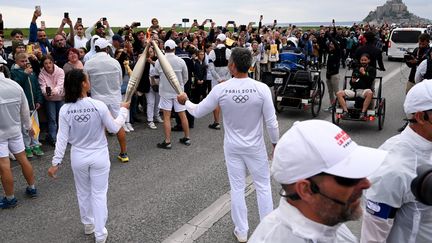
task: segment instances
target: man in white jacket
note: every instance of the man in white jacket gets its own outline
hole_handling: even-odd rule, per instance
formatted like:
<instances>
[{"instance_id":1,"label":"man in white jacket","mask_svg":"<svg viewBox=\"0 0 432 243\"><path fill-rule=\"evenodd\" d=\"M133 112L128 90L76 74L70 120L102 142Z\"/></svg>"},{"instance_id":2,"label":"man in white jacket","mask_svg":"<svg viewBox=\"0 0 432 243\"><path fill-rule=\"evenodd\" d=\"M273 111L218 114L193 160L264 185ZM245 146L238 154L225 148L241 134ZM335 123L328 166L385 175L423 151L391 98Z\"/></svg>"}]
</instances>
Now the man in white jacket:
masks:
<instances>
[{"instance_id":1,"label":"man in white jacket","mask_svg":"<svg viewBox=\"0 0 432 243\"><path fill-rule=\"evenodd\" d=\"M432 80L423 80L408 91L404 104L404 110L408 118L409 124L401 133L387 140L380 148L389 152L382 166L369 178L374 185L364 194L367 200L362 226L361 242L388 243L396 242L413 243L424 243L431 242L432 230L432 207L418 202L411 191L411 182L416 176L416 168L422 165L432 165L431 157L432 153Z\"/></svg>"},{"instance_id":2,"label":"man in white jacket","mask_svg":"<svg viewBox=\"0 0 432 243\"><path fill-rule=\"evenodd\" d=\"M343 222L359 219L362 213L361 204L362 190L369 188L370 182L365 178L378 168L386 155L384 151L357 145L346 132L330 122L319 120L309 120L295 123L291 129L283 135L276 146L271 170L273 178L282 186L280 193L281 197L279 207L266 217L259 225L248 242L253 243L308 243L312 242L329 243L340 243L357 242L357 240Z\"/></svg>"},{"instance_id":3,"label":"man in white jacket","mask_svg":"<svg viewBox=\"0 0 432 243\"><path fill-rule=\"evenodd\" d=\"M122 71L119 63L113 58L109 56L107 52L109 43L105 38L100 38L95 41L95 47L96 53L93 58L87 61L84 66L84 71L88 74L91 85L91 97L97 100L104 102L108 107L113 117L117 117L120 111L121 97ZM126 135L125 131L122 127L117 134L117 136L120 146L120 153L117 158L122 162L125 163L129 161L126 149Z\"/></svg>"},{"instance_id":4,"label":"man in white jacket","mask_svg":"<svg viewBox=\"0 0 432 243\"><path fill-rule=\"evenodd\" d=\"M5 77L3 71L3 66L7 62L0 56L0 85L1 87L0 92L0 175L3 188L5 192L5 197L0 202L0 208L4 209L16 207L17 201L14 195L14 182L12 172L10 166L9 151L12 152L22 168L23 173L29 186L26 189L26 195L32 197L37 197L37 191L35 187L35 181L32 166L25 155L23 138L21 132L21 125L28 131L30 135L34 134L31 124L29 106L24 92L20 85L14 81Z\"/></svg>"},{"instance_id":5,"label":"man in white jacket","mask_svg":"<svg viewBox=\"0 0 432 243\"><path fill-rule=\"evenodd\" d=\"M279 130L274 108L270 89L264 84L248 77L248 70L252 62L251 52L245 48L235 48L232 52L228 66L231 73L234 77L214 87L205 99L197 105L187 100L187 96L184 92L178 97L179 103L184 104L192 116L201 117L213 111L216 107L220 105L223 116L225 134L224 139L224 150L225 158L231 190L231 215L235 226L234 234L239 242L246 242L249 228L247 217L247 209L245 199L246 175L247 169L252 176L256 188L259 213L261 220L273 209L270 181L270 174L268 162L268 157L264 140L263 127L265 123L271 141L274 147L279 139Z\"/></svg>"}]
</instances>

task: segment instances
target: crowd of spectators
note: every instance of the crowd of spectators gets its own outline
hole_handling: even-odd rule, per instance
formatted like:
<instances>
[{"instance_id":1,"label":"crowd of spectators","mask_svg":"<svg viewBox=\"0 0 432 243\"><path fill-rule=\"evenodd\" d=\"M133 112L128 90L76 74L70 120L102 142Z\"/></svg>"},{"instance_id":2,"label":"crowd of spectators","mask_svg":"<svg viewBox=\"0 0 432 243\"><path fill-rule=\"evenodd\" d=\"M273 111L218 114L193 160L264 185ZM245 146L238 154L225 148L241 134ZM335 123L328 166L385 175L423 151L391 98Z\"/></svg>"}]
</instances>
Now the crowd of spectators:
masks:
<instances>
[{"instance_id":1,"label":"crowd of spectators","mask_svg":"<svg viewBox=\"0 0 432 243\"><path fill-rule=\"evenodd\" d=\"M246 47L253 53L253 61L248 75L259 81L268 82L271 69L279 59L278 53L295 50L304 54L306 60L316 63L320 68L329 64L327 72L330 86L341 65L344 69L348 58L354 58L356 49L366 43L364 33L371 32L375 34L374 45L384 52L387 50L389 34L393 27L386 24L378 27L365 24L355 24L351 27L321 26L314 29L303 29L294 25L278 26L277 21L270 25L263 25L263 15L260 16L258 24L250 22L246 25L239 25L233 21L229 21L223 26L219 26L209 18L200 24L195 19L189 28L181 28L176 23L169 28L162 28L156 18L151 19L151 25L147 28L139 28L142 23L134 22L121 28L115 34L106 18L101 18L87 28L84 27L82 18L78 18L75 24L67 14L62 20L53 38L49 39L45 31L45 23L41 20L41 27L37 24L42 12L35 10L31 19L28 43L24 43L25 37L21 29L11 30L11 46L4 47L4 36L0 36L0 56L7 61L4 75L20 83L26 92L31 111L39 111L32 113L38 121L38 113L47 129L46 142L55 145L58 112L63 103L63 82L66 73L73 69L83 69L86 62L96 55L95 41L100 38L105 38L110 44L108 53L121 64L123 81L121 94L125 93L130 73L149 40L156 40L162 49L165 42L171 39L176 43L175 54L183 59L187 64L188 72L185 89L194 102L199 102L211 90L214 77L209 67L209 54L218 44L217 36L222 33L226 38L223 42L229 50L234 47ZM127 133L134 130L132 124L141 121L137 114L145 111L149 128L156 129L156 124L162 122L159 112L158 80L148 75L157 60L154 50L150 48L141 83L132 101L130 117L124 128ZM43 154L38 139L30 139L26 144L27 157ZM188 115L189 126L193 128L193 118ZM220 128L216 115L213 127ZM0 19L0 29L3 25L3 19ZM335 98L332 94L330 101L334 102ZM180 125L173 128L181 131Z\"/></svg>"}]
</instances>

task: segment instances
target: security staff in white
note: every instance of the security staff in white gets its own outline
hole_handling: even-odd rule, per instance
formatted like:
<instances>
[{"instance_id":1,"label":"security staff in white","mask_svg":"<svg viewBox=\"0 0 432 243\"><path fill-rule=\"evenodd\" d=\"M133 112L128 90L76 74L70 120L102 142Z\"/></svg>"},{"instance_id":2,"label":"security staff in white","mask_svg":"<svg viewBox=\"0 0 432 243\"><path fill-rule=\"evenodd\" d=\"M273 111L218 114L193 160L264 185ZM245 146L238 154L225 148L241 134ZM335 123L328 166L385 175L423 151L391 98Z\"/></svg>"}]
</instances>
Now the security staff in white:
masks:
<instances>
[{"instance_id":1,"label":"security staff in white","mask_svg":"<svg viewBox=\"0 0 432 243\"><path fill-rule=\"evenodd\" d=\"M309 120L302 122L296 122L281 138L276 146L271 170L273 178L283 186L280 192L281 197L279 207L262 220L248 242L255 243L336 243L358 242L356 238L343 223L350 220L358 220L361 216L362 210L360 206L362 191L370 186L370 182L365 178L380 166L387 153L376 149L357 145L346 132L328 121L316 120Z\"/></svg>"},{"instance_id":2,"label":"security staff in white","mask_svg":"<svg viewBox=\"0 0 432 243\"><path fill-rule=\"evenodd\" d=\"M122 70L119 63L107 53L110 44L108 42L105 38L98 38L95 42L96 53L93 58L87 61L84 66L84 70L87 74L91 85L91 97L97 100L99 100L105 103L113 116L117 117L119 113L121 100L121 85L123 80L122 75ZM125 131L122 127L117 135L120 146L120 153L117 158L122 162L128 162L129 160L126 149L126 135Z\"/></svg>"},{"instance_id":3,"label":"security staff in white","mask_svg":"<svg viewBox=\"0 0 432 243\"><path fill-rule=\"evenodd\" d=\"M95 233L95 238L97 243L104 243L109 233L105 227L108 215L107 202L107 195L110 166L110 161L107 140L105 134L105 129L113 133L117 133L124 124L127 117L129 104L122 104L118 117L114 119L107 107L103 102L87 97L87 92L90 91L90 84L87 77L82 70L75 69L68 73L64 84L65 90L65 103L60 110L59 115L59 128L52 165L47 172L50 176L55 178L59 167L63 159L68 142L72 145L71 150L71 165L74 177L81 219L81 221L84 225L84 234L90 234Z\"/></svg>"},{"instance_id":4,"label":"security staff in white","mask_svg":"<svg viewBox=\"0 0 432 243\"><path fill-rule=\"evenodd\" d=\"M209 54L209 70L212 76L212 89L216 85L227 80L231 79L231 75L230 71L228 67L228 61L231 55L231 49L226 48L225 44L226 36L223 34L219 34L216 39L216 45L215 49L211 50ZM209 125L209 128L216 129L220 129L220 121L219 123L220 115L220 108L218 105L213 112L214 119L214 123Z\"/></svg>"},{"instance_id":5,"label":"security staff in white","mask_svg":"<svg viewBox=\"0 0 432 243\"><path fill-rule=\"evenodd\" d=\"M219 105L223 114L225 135L224 140L224 152L231 189L231 215L235 226L234 233L239 242L247 242L248 228L247 211L245 200L245 186L246 168L251 173L257 193L257 197L260 220L273 210L273 205L271 192L269 167L263 132L263 123L265 122L272 144L276 146L279 136L279 130L274 108L270 89L264 84L248 77L248 70L252 61L251 52L245 48L235 48L232 52L228 66L231 73L234 77L214 87L205 99L197 105L187 100L185 92L178 96L179 103L186 105L188 111L194 116L199 118L209 113Z\"/></svg>"},{"instance_id":6,"label":"security staff in white","mask_svg":"<svg viewBox=\"0 0 432 243\"><path fill-rule=\"evenodd\" d=\"M24 143L21 131L21 126L31 134L34 134L31 124L29 108L25 93L18 83L10 79L5 77L4 72L6 62L0 55L0 131L0 172L1 182L6 196L0 200L0 208L5 209L17 206L17 200L14 195L14 181L10 164L9 151L12 152L22 168L22 171L29 186L25 189L28 196L37 197L37 191L35 187L35 180L32 166L25 155L24 148Z\"/></svg>"},{"instance_id":7,"label":"security staff in white","mask_svg":"<svg viewBox=\"0 0 432 243\"><path fill-rule=\"evenodd\" d=\"M173 108L178 113L184 133L184 137L180 139L180 142L186 145L191 145L189 134L189 126L185 110L187 108L183 105L179 104L176 98L177 94L170 84L163 70L159 60L157 60L154 67L151 71L150 76L153 77L160 76L159 89L160 100L159 103L159 108L163 111L164 131L165 138L162 142L157 144L157 148L171 149L171 112ZM185 83L188 79L188 70L185 61L181 58L175 55L175 49L177 46L174 41L170 39L165 42L164 45L166 58L173 69L179 82L181 89L184 90Z\"/></svg>"},{"instance_id":8,"label":"security staff in white","mask_svg":"<svg viewBox=\"0 0 432 243\"><path fill-rule=\"evenodd\" d=\"M407 94L404 104L404 110L409 120L409 124L402 133L387 140L380 148L389 152L382 166L370 177L373 186L365 192L366 204L361 233L361 242L383 242L392 243L396 242L411 243L430 243L432 238L432 208L417 201L411 191L410 186L411 182L416 176L416 167L427 164L432 165L431 157L432 151L432 80L425 80L413 86Z\"/></svg>"}]
</instances>

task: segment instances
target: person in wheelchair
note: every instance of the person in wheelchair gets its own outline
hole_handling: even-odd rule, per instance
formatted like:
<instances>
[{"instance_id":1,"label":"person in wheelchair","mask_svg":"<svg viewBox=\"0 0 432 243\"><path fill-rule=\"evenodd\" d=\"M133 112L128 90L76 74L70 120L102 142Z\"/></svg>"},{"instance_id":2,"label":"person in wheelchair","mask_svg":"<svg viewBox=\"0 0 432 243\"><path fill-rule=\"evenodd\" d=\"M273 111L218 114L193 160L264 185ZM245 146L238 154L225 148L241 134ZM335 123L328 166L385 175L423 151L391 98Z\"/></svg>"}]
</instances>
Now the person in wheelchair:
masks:
<instances>
[{"instance_id":1,"label":"person in wheelchair","mask_svg":"<svg viewBox=\"0 0 432 243\"><path fill-rule=\"evenodd\" d=\"M352 74L352 78L350 82L351 89L347 89L343 90L337 92L337 98L339 103L343 110L342 117L343 118L349 117L348 109L344 98L354 98L359 97L364 99L359 119L362 120L367 120L367 110L373 98L373 87L374 81L376 77L376 68L369 65L370 61L370 55L365 53L361 55L360 61L360 65L354 68Z\"/></svg>"}]
</instances>

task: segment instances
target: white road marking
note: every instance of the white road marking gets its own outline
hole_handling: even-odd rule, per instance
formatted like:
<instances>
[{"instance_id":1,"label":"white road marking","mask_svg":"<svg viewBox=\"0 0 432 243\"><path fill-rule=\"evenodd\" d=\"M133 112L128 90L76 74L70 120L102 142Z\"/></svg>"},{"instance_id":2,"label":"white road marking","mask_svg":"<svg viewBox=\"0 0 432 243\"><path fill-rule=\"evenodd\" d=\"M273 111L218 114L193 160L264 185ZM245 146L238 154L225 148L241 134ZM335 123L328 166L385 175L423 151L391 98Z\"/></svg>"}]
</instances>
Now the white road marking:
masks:
<instances>
[{"instance_id":1,"label":"white road marking","mask_svg":"<svg viewBox=\"0 0 432 243\"><path fill-rule=\"evenodd\" d=\"M387 74L383 77L383 81L382 83L383 85L390 80L395 76L398 74L402 73L407 69L409 68L405 65L399 68L397 68L391 72Z\"/></svg>"},{"instance_id":2,"label":"white road marking","mask_svg":"<svg viewBox=\"0 0 432 243\"><path fill-rule=\"evenodd\" d=\"M196 216L163 241L162 243L191 243L202 235L207 231L220 219L224 216L230 211L231 207L230 193L228 192L219 198L213 203L208 207L202 211ZM245 193L246 197L250 194L255 190L251 176L246 177L246 188Z\"/></svg>"}]
</instances>

